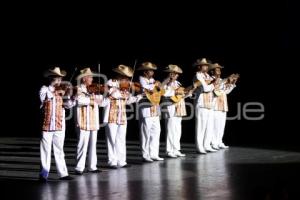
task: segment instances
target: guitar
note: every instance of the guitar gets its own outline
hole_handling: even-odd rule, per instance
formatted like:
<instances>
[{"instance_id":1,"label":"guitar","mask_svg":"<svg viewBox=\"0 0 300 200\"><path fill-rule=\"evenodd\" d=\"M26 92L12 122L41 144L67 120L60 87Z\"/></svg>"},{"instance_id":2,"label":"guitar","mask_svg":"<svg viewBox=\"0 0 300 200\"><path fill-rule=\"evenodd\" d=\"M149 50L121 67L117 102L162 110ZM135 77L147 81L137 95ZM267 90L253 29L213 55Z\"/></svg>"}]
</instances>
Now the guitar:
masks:
<instances>
[{"instance_id":1,"label":"guitar","mask_svg":"<svg viewBox=\"0 0 300 200\"><path fill-rule=\"evenodd\" d=\"M163 89L163 85L166 85L163 83L161 84L158 80L155 84L155 86L153 90L148 90L144 88L145 94L147 98L151 103L153 105L159 105L160 101L161 101L161 97L165 94L165 90Z\"/></svg>"}]
</instances>

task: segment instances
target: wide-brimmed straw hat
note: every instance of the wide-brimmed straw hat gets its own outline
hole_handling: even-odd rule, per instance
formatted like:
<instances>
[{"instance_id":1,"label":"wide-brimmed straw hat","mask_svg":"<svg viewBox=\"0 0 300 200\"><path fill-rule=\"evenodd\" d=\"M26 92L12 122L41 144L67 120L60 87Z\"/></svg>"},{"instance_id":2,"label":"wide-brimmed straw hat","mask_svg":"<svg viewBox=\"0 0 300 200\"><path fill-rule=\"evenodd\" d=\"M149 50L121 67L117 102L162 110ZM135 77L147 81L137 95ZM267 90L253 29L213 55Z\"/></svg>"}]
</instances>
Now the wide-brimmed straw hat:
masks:
<instances>
[{"instance_id":1,"label":"wide-brimmed straw hat","mask_svg":"<svg viewBox=\"0 0 300 200\"><path fill-rule=\"evenodd\" d=\"M86 76L95 76L96 74L92 72L90 68L88 67L86 68L85 68L81 70L80 69L80 73L77 77L77 79L80 79Z\"/></svg>"},{"instance_id":2,"label":"wide-brimmed straw hat","mask_svg":"<svg viewBox=\"0 0 300 200\"><path fill-rule=\"evenodd\" d=\"M115 69L114 67L112 70L117 73L128 77L132 77L133 75L133 69L131 67L124 65L120 64L122 65L118 65Z\"/></svg>"},{"instance_id":3,"label":"wide-brimmed straw hat","mask_svg":"<svg viewBox=\"0 0 300 200\"><path fill-rule=\"evenodd\" d=\"M177 65L169 64L164 71L165 72L170 72L179 73L179 74L183 73L182 69Z\"/></svg>"},{"instance_id":4,"label":"wide-brimmed straw hat","mask_svg":"<svg viewBox=\"0 0 300 200\"><path fill-rule=\"evenodd\" d=\"M148 62L143 62L139 68L136 69L139 70L156 70L157 68L157 67L154 63Z\"/></svg>"},{"instance_id":5,"label":"wide-brimmed straw hat","mask_svg":"<svg viewBox=\"0 0 300 200\"><path fill-rule=\"evenodd\" d=\"M66 74L66 71L60 69L60 67L55 67L51 69L49 69L45 72L44 73L44 77L48 77L53 76L63 77L66 76L67 72Z\"/></svg>"},{"instance_id":6,"label":"wide-brimmed straw hat","mask_svg":"<svg viewBox=\"0 0 300 200\"><path fill-rule=\"evenodd\" d=\"M208 62L206 58L201 58L203 59L197 59L193 64L194 67L199 66L204 66L202 65L210 66L211 64L212 63Z\"/></svg>"},{"instance_id":7,"label":"wide-brimmed straw hat","mask_svg":"<svg viewBox=\"0 0 300 200\"><path fill-rule=\"evenodd\" d=\"M215 64L211 64L209 67L209 70L212 70L216 68L222 68L220 69L225 68L217 63L213 63Z\"/></svg>"}]
</instances>

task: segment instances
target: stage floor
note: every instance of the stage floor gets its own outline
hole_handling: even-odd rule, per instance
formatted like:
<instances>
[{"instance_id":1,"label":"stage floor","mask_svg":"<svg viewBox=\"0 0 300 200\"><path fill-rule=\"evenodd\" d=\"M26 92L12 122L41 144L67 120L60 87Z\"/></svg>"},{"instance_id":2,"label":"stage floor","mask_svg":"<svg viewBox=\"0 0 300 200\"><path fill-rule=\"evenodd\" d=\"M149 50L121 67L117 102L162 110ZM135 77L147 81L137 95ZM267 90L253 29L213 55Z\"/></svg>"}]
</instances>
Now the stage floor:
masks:
<instances>
[{"instance_id":1,"label":"stage floor","mask_svg":"<svg viewBox=\"0 0 300 200\"><path fill-rule=\"evenodd\" d=\"M300 175L300 152L242 147L234 147L205 155L198 155L193 144L182 144L182 152L188 155L183 158L167 158L163 161L159 161L151 163L142 163L141 156L138 142L128 141L127 146L128 163L133 167L114 170L106 168L106 146L104 141L98 141L98 163L103 172L96 174L87 173L81 176L74 175L76 141L71 139L66 140L65 147L66 160L70 174L76 178L71 181L58 181L53 158L50 176L48 183L41 183L37 181L39 170L39 143L38 138L0 138L0 172L1 200L12 199L66 200L103 199L141 199L145 200L168 199L199 199L203 200L210 199L214 200L219 199L225 200L230 199L281 199L291 199L300 195L299 185ZM160 150L161 156L164 157L164 145L162 142Z\"/></svg>"}]
</instances>

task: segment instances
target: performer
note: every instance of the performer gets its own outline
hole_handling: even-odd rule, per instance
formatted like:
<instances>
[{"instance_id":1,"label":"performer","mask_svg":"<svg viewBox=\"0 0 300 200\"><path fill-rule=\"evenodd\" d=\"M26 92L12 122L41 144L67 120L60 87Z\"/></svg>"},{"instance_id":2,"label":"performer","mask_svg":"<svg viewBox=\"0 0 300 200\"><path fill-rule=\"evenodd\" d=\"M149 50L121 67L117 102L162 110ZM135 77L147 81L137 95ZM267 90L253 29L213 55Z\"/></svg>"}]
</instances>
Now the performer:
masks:
<instances>
[{"instance_id":1,"label":"performer","mask_svg":"<svg viewBox=\"0 0 300 200\"><path fill-rule=\"evenodd\" d=\"M221 69L224 67L216 63L212 65L211 64L210 71L212 74L213 78L216 80L214 84L215 84L213 103L213 125L214 129L213 134L212 147L215 149L222 149L229 148L223 143L222 138L223 138L226 121L226 115L228 111L227 94L229 94L236 86L235 84L237 79L232 75L228 78L224 80L221 77Z\"/></svg>"},{"instance_id":2,"label":"performer","mask_svg":"<svg viewBox=\"0 0 300 200\"><path fill-rule=\"evenodd\" d=\"M154 74L154 70L156 70L157 66L150 62L145 62L136 70L141 70L142 74L139 78L140 83L143 89L144 98L140 101L139 106L139 111L140 133L141 145L143 161L146 162L160 161L165 160L159 156L159 144L161 128L160 125L160 108L159 104L149 102L149 99L145 98L148 96L146 93L150 94L154 94L160 90L160 83L153 78ZM153 101L157 101L154 98Z\"/></svg>"},{"instance_id":3,"label":"performer","mask_svg":"<svg viewBox=\"0 0 300 200\"><path fill-rule=\"evenodd\" d=\"M77 163L75 169L75 173L78 175L82 175L84 171L86 162L87 150L88 152L88 171L93 173L97 173L101 172L97 167L97 147L96 149L97 141L97 132L99 129L99 106L103 107L107 104L107 100L100 94L98 94L94 91L90 91L89 89L92 85L94 73L89 68L85 68L80 71L80 75L76 79L81 82L78 88L78 92L76 114L76 123L78 135L77 154Z\"/></svg>"},{"instance_id":4,"label":"performer","mask_svg":"<svg viewBox=\"0 0 300 200\"><path fill-rule=\"evenodd\" d=\"M195 110L196 118L196 146L199 153L205 154L208 152L213 152L217 151L211 147L212 138L213 134L213 118L212 101L213 99L212 92L214 88L214 84L212 84L213 78L209 76L208 72L208 68L211 64L204 58L203 59L199 59L193 64L197 69L196 75L194 80L200 82L200 86L195 90L196 96L195 102L196 106Z\"/></svg>"},{"instance_id":5,"label":"performer","mask_svg":"<svg viewBox=\"0 0 300 200\"><path fill-rule=\"evenodd\" d=\"M186 155L180 152L180 141L182 130L181 124L182 116L186 116L186 110L184 98L185 98L185 94L181 87L181 83L177 81L178 76L182 73L182 69L179 66L170 64L167 67L165 71L169 73L168 78L163 82L167 82L164 87L165 91L166 91L164 95L165 99L164 103L163 112L165 118L166 136L166 152L167 156L173 158L179 157L183 157Z\"/></svg>"},{"instance_id":6,"label":"performer","mask_svg":"<svg viewBox=\"0 0 300 200\"><path fill-rule=\"evenodd\" d=\"M127 124L126 109L126 105L139 101L142 97L140 94L135 97L130 94L130 82L129 77L133 77L133 70L129 67L124 65L120 65L112 70L116 73L115 79L111 79L107 81L109 100L109 104L105 107L104 112L104 123L106 123L106 138L108 150L108 164L111 168L116 169L119 167L131 167L126 161L126 136Z\"/></svg>"},{"instance_id":7,"label":"performer","mask_svg":"<svg viewBox=\"0 0 300 200\"><path fill-rule=\"evenodd\" d=\"M62 79L66 74L66 72L57 67L49 70L43 75L49 79L49 86L42 86L39 93L40 96L41 106L43 113L42 136L40 142L40 147L41 169L39 177L39 181L46 182L50 171L51 161L51 151L52 145L54 154L57 171L60 178L60 180L72 180L73 178L69 176L65 161L63 148L64 144L65 134L65 108L69 109L75 105L75 102L68 98L64 102L63 98L63 94L64 96L66 91L59 89Z\"/></svg>"}]
</instances>

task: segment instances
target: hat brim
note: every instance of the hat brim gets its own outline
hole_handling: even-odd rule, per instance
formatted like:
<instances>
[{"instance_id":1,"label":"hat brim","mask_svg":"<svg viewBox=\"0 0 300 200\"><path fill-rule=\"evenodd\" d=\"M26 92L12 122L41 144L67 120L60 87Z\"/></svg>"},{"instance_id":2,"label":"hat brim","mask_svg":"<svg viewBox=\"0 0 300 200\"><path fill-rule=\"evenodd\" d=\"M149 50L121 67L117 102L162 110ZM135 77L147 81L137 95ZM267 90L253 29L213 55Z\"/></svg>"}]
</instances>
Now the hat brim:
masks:
<instances>
[{"instance_id":1,"label":"hat brim","mask_svg":"<svg viewBox=\"0 0 300 200\"><path fill-rule=\"evenodd\" d=\"M59 77L65 77L67 73L65 72L67 71L61 70L60 73L56 73L52 71L47 71L44 73L44 77L48 77L52 76L56 77L54 76Z\"/></svg>"},{"instance_id":2,"label":"hat brim","mask_svg":"<svg viewBox=\"0 0 300 200\"><path fill-rule=\"evenodd\" d=\"M133 72L129 72L127 73L123 71L119 70L121 69L115 68L111 70L117 73L128 77L132 77L133 76Z\"/></svg>"},{"instance_id":3,"label":"hat brim","mask_svg":"<svg viewBox=\"0 0 300 200\"><path fill-rule=\"evenodd\" d=\"M164 70L164 72L172 73L176 73L180 74L184 73L182 71L180 72L181 71L168 70Z\"/></svg>"},{"instance_id":4,"label":"hat brim","mask_svg":"<svg viewBox=\"0 0 300 200\"><path fill-rule=\"evenodd\" d=\"M97 74L95 73L83 73L85 74L81 74L76 77L77 80L87 76L94 76Z\"/></svg>"},{"instance_id":5,"label":"hat brim","mask_svg":"<svg viewBox=\"0 0 300 200\"><path fill-rule=\"evenodd\" d=\"M225 67L221 66L215 67L216 66L209 68L209 71L217 68L223 69Z\"/></svg>"},{"instance_id":6,"label":"hat brim","mask_svg":"<svg viewBox=\"0 0 300 200\"><path fill-rule=\"evenodd\" d=\"M137 68L137 70L157 70L157 67L146 67L142 66L142 67Z\"/></svg>"},{"instance_id":7,"label":"hat brim","mask_svg":"<svg viewBox=\"0 0 300 200\"><path fill-rule=\"evenodd\" d=\"M204 65L208 66L211 66L213 64L209 63L203 63L199 64L193 64L193 67L202 66L206 66Z\"/></svg>"}]
</instances>

